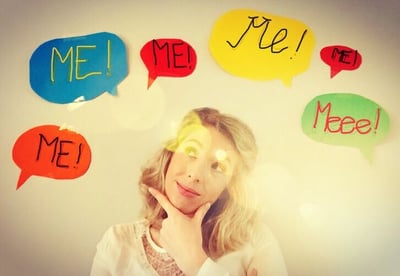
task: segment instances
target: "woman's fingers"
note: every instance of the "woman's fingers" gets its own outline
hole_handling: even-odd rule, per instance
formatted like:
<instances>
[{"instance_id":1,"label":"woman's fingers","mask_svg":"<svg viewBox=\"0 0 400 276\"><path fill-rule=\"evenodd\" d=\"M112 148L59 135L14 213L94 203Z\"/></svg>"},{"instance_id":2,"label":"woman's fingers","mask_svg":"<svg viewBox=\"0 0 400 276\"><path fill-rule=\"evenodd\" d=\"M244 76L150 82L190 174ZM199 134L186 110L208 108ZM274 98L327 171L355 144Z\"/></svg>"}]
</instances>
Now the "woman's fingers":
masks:
<instances>
[{"instance_id":1,"label":"woman's fingers","mask_svg":"<svg viewBox=\"0 0 400 276\"><path fill-rule=\"evenodd\" d=\"M166 196L159 191L153 188L149 187L148 189L149 191L158 202L164 210L165 210L169 217L171 216L178 215L184 215L181 211L173 206ZM210 203L205 203L205 204L199 207L196 211L192 218L196 220L200 226L205 215L210 207Z\"/></svg>"},{"instance_id":2,"label":"woman's fingers","mask_svg":"<svg viewBox=\"0 0 400 276\"><path fill-rule=\"evenodd\" d=\"M193 217L193 218L200 227L203 219L210 207L210 203L205 203L205 204L199 207Z\"/></svg>"},{"instance_id":3,"label":"woman's fingers","mask_svg":"<svg viewBox=\"0 0 400 276\"><path fill-rule=\"evenodd\" d=\"M254 268L252 268L250 272L248 271L246 275L249 276L258 276L258 273L256 269Z\"/></svg>"},{"instance_id":4,"label":"woman's fingers","mask_svg":"<svg viewBox=\"0 0 400 276\"><path fill-rule=\"evenodd\" d=\"M158 202L168 215L181 214L181 212L172 205L166 196L161 193L161 192L153 188L149 187L148 190Z\"/></svg>"},{"instance_id":5,"label":"woman's fingers","mask_svg":"<svg viewBox=\"0 0 400 276\"><path fill-rule=\"evenodd\" d=\"M155 197L158 202L168 215L168 217L163 220L159 232L159 240L160 244L174 259L179 268L187 274L191 274L195 275L207 258L207 256L202 247L202 239L201 222L210 206L209 203L204 204L198 208L196 212L191 216L186 215L176 208L172 204L166 196L159 191L153 188L149 188L149 192ZM190 252L189 252L184 248L190 248Z\"/></svg>"}]
</instances>

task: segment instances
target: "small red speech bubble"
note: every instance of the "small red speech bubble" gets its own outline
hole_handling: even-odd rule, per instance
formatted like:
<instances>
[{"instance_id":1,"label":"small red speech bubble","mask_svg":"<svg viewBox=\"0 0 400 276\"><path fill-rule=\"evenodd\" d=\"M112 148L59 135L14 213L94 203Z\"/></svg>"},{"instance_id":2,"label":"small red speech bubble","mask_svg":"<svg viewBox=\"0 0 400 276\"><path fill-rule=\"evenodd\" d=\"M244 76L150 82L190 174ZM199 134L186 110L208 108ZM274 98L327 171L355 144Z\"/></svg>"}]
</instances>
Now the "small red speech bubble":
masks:
<instances>
[{"instance_id":1,"label":"small red speech bubble","mask_svg":"<svg viewBox=\"0 0 400 276\"><path fill-rule=\"evenodd\" d=\"M30 176L35 175L58 179L71 179L76 178L82 175L88 170L91 159L91 152L88 144L82 135L67 129L60 129L60 127L55 125L43 125L31 129L19 136L14 145L12 153L13 159L17 166L22 169L17 184L17 190L21 187Z\"/></svg>"},{"instance_id":2,"label":"small red speech bubble","mask_svg":"<svg viewBox=\"0 0 400 276\"><path fill-rule=\"evenodd\" d=\"M346 46L334 45L336 46L328 46L323 48L320 52L320 56L323 61L328 65L329 65L331 69L330 76L332 78L342 70L353 70L357 69L361 65L362 59L361 55L355 50Z\"/></svg>"},{"instance_id":3,"label":"small red speech bubble","mask_svg":"<svg viewBox=\"0 0 400 276\"><path fill-rule=\"evenodd\" d=\"M148 70L148 89L151 85L158 76L179 77L183 77L189 75L195 70L197 59L195 51L188 43L180 39L153 39L145 44L142 48L140 54L142 59Z\"/></svg>"}]
</instances>

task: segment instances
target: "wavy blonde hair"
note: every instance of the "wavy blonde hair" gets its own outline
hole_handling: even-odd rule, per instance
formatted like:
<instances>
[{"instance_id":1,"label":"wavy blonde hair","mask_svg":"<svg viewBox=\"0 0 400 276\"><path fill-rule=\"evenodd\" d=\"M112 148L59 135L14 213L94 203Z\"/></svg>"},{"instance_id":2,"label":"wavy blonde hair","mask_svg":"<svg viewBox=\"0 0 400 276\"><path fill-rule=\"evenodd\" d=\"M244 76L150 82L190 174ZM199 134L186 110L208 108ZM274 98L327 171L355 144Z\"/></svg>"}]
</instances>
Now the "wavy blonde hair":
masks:
<instances>
[{"instance_id":1,"label":"wavy blonde hair","mask_svg":"<svg viewBox=\"0 0 400 276\"><path fill-rule=\"evenodd\" d=\"M165 212L156 200L148 191L148 187L153 187L165 193L165 176L172 156L180 141L184 140L186 135L198 126L213 127L230 140L239 153L240 159L240 164L227 187L212 205L203 220L202 225L203 248L211 258L215 259L227 253L241 248L246 242L250 241L258 221L258 216L256 210L250 207L250 201L246 181L248 174L253 170L257 155L257 147L254 135L248 126L233 116L221 113L217 109L207 108L199 108L189 112L183 119L176 137L168 142L143 169L139 182L141 192L144 198L143 216L153 225L159 225L160 221L167 216Z\"/></svg>"}]
</instances>

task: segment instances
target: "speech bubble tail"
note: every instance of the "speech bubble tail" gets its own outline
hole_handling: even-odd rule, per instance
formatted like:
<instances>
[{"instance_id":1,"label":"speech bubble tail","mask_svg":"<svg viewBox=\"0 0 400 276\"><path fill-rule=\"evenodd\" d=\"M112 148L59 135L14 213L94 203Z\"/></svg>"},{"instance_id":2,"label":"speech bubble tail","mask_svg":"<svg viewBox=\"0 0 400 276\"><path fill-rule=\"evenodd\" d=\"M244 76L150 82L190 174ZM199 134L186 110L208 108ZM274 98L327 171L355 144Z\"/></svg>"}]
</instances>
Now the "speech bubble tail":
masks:
<instances>
[{"instance_id":1,"label":"speech bubble tail","mask_svg":"<svg viewBox=\"0 0 400 276\"><path fill-rule=\"evenodd\" d=\"M31 174L27 173L23 171L21 171L17 184L16 189L17 190L26 182L29 177L30 179Z\"/></svg>"},{"instance_id":2,"label":"speech bubble tail","mask_svg":"<svg viewBox=\"0 0 400 276\"><path fill-rule=\"evenodd\" d=\"M371 163L373 162L374 156L374 152L372 148L368 147L369 148L360 148L360 152L361 151L363 156Z\"/></svg>"},{"instance_id":3,"label":"speech bubble tail","mask_svg":"<svg viewBox=\"0 0 400 276\"><path fill-rule=\"evenodd\" d=\"M117 90L115 86L114 88L113 88L109 91L107 92L114 96L117 96Z\"/></svg>"},{"instance_id":4,"label":"speech bubble tail","mask_svg":"<svg viewBox=\"0 0 400 276\"><path fill-rule=\"evenodd\" d=\"M152 85L155 80L155 77L150 77L149 75L148 80L147 89L149 89L151 85Z\"/></svg>"},{"instance_id":5,"label":"speech bubble tail","mask_svg":"<svg viewBox=\"0 0 400 276\"><path fill-rule=\"evenodd\" d=\"M282 79L283 84L287 87L291 87L292 83L292 78L284 78L286 79Z\"/></svg>"},{"instance_id":6,"label":"speech bubble tail","mask_svg":"<svg viewBox=\"0 0 400 276\"><path fill-rule=\"evenodd\" d=\"M341 70L340 69L336 69L332 67L331 66L330 77L331 78L332 78L336 76Z\"/></svg>"}]
</instances>

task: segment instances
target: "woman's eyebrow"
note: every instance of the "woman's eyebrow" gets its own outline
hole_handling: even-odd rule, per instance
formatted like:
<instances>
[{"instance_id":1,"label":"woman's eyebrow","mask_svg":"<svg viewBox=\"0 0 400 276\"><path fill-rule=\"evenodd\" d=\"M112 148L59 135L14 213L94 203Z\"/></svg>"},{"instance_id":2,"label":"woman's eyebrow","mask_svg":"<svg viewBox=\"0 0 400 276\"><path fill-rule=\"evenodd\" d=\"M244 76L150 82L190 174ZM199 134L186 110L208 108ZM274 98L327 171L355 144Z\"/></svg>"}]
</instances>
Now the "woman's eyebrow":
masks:
<instances>
[{"instance_id":1,"label":"woman's eyebrow","mask_svg":"<svg viewBox=\"0 0 400 276\"><path fill-rule=\"evenodd\" d=\"M189 143L193 143L200 147L203 147L203 145L199 140L194 138L190 138L190 139L185 140L181 143L184 144Z\"/></svg>"}]
</instances>

